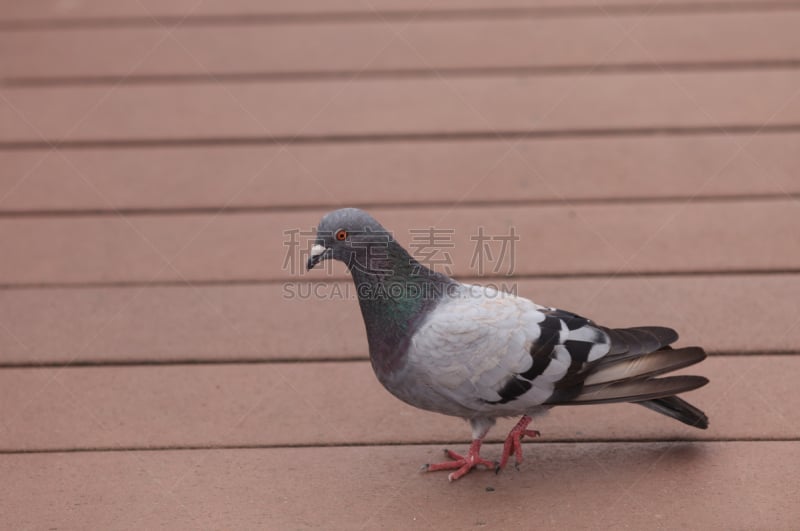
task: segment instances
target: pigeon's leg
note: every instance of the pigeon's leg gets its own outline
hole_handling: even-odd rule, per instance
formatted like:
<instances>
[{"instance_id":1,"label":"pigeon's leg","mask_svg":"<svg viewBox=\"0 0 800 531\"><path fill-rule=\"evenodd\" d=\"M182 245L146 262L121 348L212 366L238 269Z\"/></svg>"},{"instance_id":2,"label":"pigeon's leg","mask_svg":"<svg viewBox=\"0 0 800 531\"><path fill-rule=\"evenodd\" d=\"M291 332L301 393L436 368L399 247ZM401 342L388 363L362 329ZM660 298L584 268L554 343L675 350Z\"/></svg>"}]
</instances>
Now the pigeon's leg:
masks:
<instances>
[{"instance_id":1,"label":"pigeon's leg","mask_svg":"<svg viewBox=\"0 0 800 531\"><path fill-rule=\"evenodd\" d=\"M463 456L450 450L445 449L445 455L453 461L433 464L427 464L422 467L422 471L456 470L447 476L449 481L453 481L463 476L476 466L481 465L491 469L497 470L498 464L496 461L490 461L480 457L480 449L484 438L494 423L494 419L474 419L470 421L473 433L473 440L469 448L467 455Z\"/></svg>"},{"instance_id":2,"label":"pigeon's leg","mask_svg":"<svg viewBox=\"0 0 800 531\"><path fill-rule=\"evenodd\" d=\"M498 467L498 471L505 467L511 454L514 453L517 467L522 461L522 451L521 440L523 436L536 437L541 436L537 430L528 430L527 427L533 419L529 415L524 415L509 433L505 442L500 463Z\"/></svg>"}]
</instances>

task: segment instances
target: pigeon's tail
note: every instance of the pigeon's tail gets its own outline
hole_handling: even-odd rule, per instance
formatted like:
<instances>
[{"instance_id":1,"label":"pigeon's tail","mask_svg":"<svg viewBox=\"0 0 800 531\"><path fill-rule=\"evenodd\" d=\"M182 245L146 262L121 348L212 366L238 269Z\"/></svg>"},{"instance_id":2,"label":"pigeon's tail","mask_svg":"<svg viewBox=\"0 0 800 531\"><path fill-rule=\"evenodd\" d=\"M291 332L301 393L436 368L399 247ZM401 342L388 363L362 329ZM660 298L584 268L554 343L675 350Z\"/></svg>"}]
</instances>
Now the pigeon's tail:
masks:
<instances>
[{"instance_id":1,"label":"pigeon's tail","mask_svg":"<svg viewBox=\"0 0 800 531\"><path fill-rule=\"evenodd\" d=\"M672 329L657 327L642 327L636 328L611 330L605 329L611 340L610 353L586 370L581 385L555 392L549 404L589 404L623 402L633 402L692 426L704 429L708 427L708 419L703 412L675 395L693 390L709 383L706 378L698 376L672 376L657 378L657 376L690 366L706 359L706 353L699 347L673 349L668 345L677 339L677 334Z\"/></svg>"}]
</instances>

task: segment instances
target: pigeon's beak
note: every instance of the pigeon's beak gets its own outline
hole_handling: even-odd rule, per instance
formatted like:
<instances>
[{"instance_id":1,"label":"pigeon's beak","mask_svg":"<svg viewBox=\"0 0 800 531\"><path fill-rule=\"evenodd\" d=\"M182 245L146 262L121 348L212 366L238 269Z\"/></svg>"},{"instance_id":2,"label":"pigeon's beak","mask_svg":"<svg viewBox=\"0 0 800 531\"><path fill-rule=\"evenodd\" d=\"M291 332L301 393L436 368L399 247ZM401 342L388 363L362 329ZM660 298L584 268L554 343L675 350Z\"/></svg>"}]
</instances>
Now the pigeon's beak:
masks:
<instances>
[{"instance_id":1,"label":"pigeon's beak","mask_svg":"<svg viewBox=\"0 0 800 531\"><path fill-rule=\"evenodd\" d=\"M329 249L319 244L314 244L311 249L309 257L307 263L307 270L311 270L313 268L321 261L326 258L329 251Z\"/></svg>"}]
</instances>

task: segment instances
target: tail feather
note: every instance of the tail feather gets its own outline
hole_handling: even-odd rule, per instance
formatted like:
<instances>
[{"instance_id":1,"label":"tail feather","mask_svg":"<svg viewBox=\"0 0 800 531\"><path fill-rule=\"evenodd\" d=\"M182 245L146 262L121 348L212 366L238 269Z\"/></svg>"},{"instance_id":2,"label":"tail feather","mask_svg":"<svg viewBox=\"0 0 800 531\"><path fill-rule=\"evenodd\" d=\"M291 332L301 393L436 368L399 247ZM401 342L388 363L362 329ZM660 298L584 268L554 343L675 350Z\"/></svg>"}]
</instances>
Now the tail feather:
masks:
<instances>
[{"instance_id":1,"label":"tail feather","mask_svg":"<svg viewBox=\"0 0 800 531\"><path fill-rule=\"evenodd\" d=\"M600 364L588 375L584 381L585 386L600 384L606 384L636 378L648 378L690 366L704 360L707 356L701 347L689 347L675 350L660 350L631 358L624 358Z\"/></svg>"},{"instance_id":2,"label":"tail feather","mask_svg":"<svg viewBox=\"0 0 800 531\"><path fill-rule=\"evenodd\" d=\"M664 378L646 379L636 379L606 384L597 384L584 387L581 393L567 402L553 403L554 405L563 404L569 404L573 405L624 402L640 402L668 397L699 388L708 383L708 379L700 376L673 376Z\"/></svg>"},{"instance_id":3,"label":"tail feather","mask_svg":"<svg viewBox=\"0 0 800 531\"><path fill-rule=\"evenodd\" d=\"M633 357L659 350L677 341L679 336L675 330L666 327L650 326L643 326L623 329L615 329L603 328L604 332L608 335L611 341L611 349L605 359L613 359L620 356Z\"/></svg>"},{"instance_id":4,"label":"tail feather","mask_svg":"<svg viewBox=\"0 0 800 531\"><path fill-rule=\"evenodd\" d=\"M702 429L707 429L709 424L708 418L703 411L682 399L676 396L671 396L662 398L638 402L637 403L647 408L680 421L688 425Z\"/></svg>"}]
</instances>

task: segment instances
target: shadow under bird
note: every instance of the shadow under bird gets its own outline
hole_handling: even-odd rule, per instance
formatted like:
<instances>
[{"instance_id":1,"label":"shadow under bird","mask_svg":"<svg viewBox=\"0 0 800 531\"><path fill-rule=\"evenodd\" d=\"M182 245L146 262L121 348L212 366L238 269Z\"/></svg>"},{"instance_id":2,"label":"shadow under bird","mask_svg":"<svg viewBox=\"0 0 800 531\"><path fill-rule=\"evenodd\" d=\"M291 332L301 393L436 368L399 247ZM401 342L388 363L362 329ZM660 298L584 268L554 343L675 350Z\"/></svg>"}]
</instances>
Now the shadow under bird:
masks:
<instances>
[{"instance_id":1,"label":"shadow under bird","mask_svg":"<svg viewBox=\"0 0 800 531\"><path fill-rule=\"evenodd\" d=\"M490 288L460 283L419 263L368 213L352 207L330 212L321 219L307 265L308 270L327 258L345 262L355 282L367 335L371 364L378 379L389 392L412 406L469 420L473 439L466 456L444 450L450 461L423 466L426 471L453 470L448 479L457 480L479 464L500 471L513 453L517 464L522 461L521 438L539 436L539 432L527 428L533 417L554 406L632 402L702 430L708 427L707 415L676 395L704 386L709 380L700 376L658 376L702 361L707 356L700 347L671 348L678 336L674 329L652 326L611 329L568 311L541 306L527 299ZM498 417L522 416L508 435L499 463L480 457L481 443Z\"/></svg>"}]
</instances>

